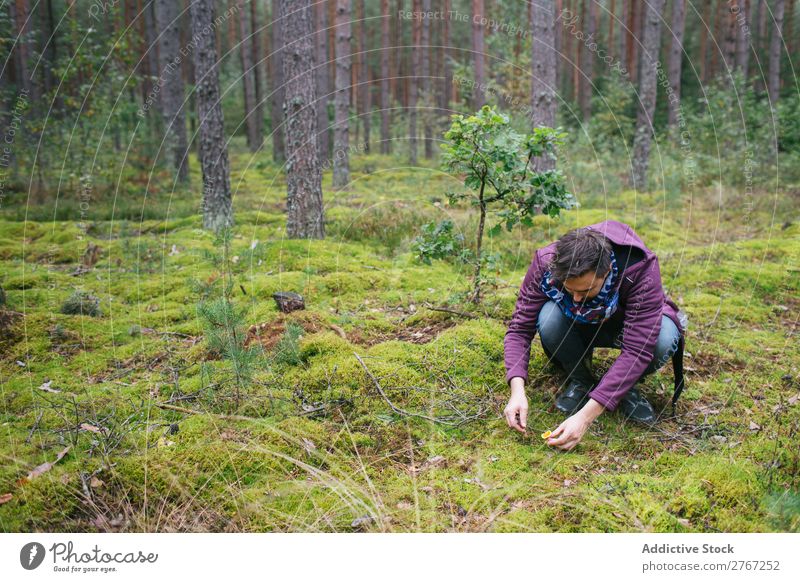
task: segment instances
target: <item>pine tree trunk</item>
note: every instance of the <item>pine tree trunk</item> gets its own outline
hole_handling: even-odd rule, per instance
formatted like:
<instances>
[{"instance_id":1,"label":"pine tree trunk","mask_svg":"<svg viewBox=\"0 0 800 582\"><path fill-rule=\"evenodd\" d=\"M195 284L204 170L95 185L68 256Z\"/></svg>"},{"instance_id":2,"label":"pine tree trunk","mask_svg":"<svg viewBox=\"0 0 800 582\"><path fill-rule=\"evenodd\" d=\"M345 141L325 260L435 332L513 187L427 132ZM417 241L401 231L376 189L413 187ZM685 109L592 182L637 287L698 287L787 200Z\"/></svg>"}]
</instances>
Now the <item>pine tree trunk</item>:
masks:
<instances>
[{"instance_id":1,"label":"pine tree trunk","mask_svg":"<svg viewBox=\"0 0 800 582\"><path fill-rule=\"evenodd\" d=\"M390 24L392 17L390 13L390 4L389 0L382 0L381 5L381 42L382 46L381 55L381 75L380 96L381 118L381 145L380 149L381 153L387 155L391 153L390 130L390 73L389 60L390 54L394 49L390 47Z\"/></svg>"},{"instance_id":2,"label":"pine tree trunk","mask_svg":"<svg viewBox=\"0 0 800 582\"><path fill-rule=\"evenodd\" d=\"M146 103L153 87L153 82L159 75L157 31L155 21L155 7L153 2L147 2L143 8L144 15L143 19L144 25L144 36L147 47L147 61L148 79L143 85L146 90L144 97Z\"/></svg>"},{"instance_id":3,"label":"pine tree trunk","mask_svg":"<svg viewBox=\"0 0 800 582\"><path fill-rule=\"evenodd\" d=\"M359 109L359 117L363 126L364 142L364 152L369 154L370 148L370 138L371 126L370 122L371 110L371 96L370 91L367 52L367 27L366 14L364 0L359 0L358 5L358 9L360 22L359 27L359 73L358 77L359 97L358 101Z\"/></svg>"},{"instance_id":4,"label":"pine tree trunk","mask_svg":"<svg viewBox=\"0 0 800 582\"><path fill-rule=\"evenodd\" d=\"M581 63L580 104L583 121L588 122L591 116L591 102L593 83L593 73L594 53L590 47L592 43L598 43L595 37L597 29L597 15L596 4L594 0L584 0L585 27L586 25L585 37L581 43L582 50Z\"/></svg>"},{"instance_id":5,"label":"pine tree trunk","mask_svg":"<svg viewBox=\"0 0 800 582\"><path fill-rule=\"evenodd\" d=\"M321 168L317 148L317 115L313 105L315 101L314 58L314 18L310 0L281 0L283 13L292 16L283 20L283 36L287 41L284 50L284 61L283 75L286 80L284 110L286 117L285 125L287 184L287 237L292 238L324 238L324 219L321 183ZM346 16L349 23L349 11L345 10ZM337 36L342 33L337 29Z\"/></svg>"},{"instance_id":6,"label":"pine tree trunk","mask_svg":"<svg viewBox=\"0 0 800 582\"><path fill-rule=\"evenodd\" d=\"M396 0L394 15L391 19L392 25L392 35L391 45L393 48L390 55L390 94L395 102L401 104L405 105L401 95L403 82L400 79L403 73L401 69L402 59L405 52L401 47L402 43L402 20L396 16L404 9L404 0ZM394 120L394 112L390 112L390 128L393 124Z\"/></svg>"},{"instance_id":7,"label":"pine tree trunk","mask_svg":"<svg viewBox=\"0 0 800 582\"><path fill-rule=\"evenodd\" d=\"M768 93L771 107L775 108L779 99L781 58L783 39L782 35L784 18L785 4L785 0L775 0L773 8L773 16L774 20L771 33L769 49Z\"/></svg>"},{"instance_id":8,"label":"pine tree trunk","mask_svg":"<svg viewBox=\"0 0 800 582\"><path fill-rule=\"evenodd\" d=\"M609 15L609 25L608 38L606 44L609 52L613 53L614 48L615 34L616 12L616 0L610 0Z\"/></svg>"},{"instance_id":9,"label":"pine tree trunk","mask_svg":"<svg viewBox=\"0 0 800 582\"><path fill-rule=\"evenodd\" d=\"M671 36L671 41L668 65L668 74L670 85L672 92L668 104L668 126L674 126L678 119L678 114L680 110L681 80L681 76L683 52L683 44L685 25L685 0L673 0L672 5Z\"/></svg>"},{"instance_id":10,"label":"pine tree trunk","mask_svg":"<svg viewBox=\"0 0 800 582\"><path fill-rule=\"evenodd\" d=\"M443 19L442 48L443 87L441 94L440 109L445 115L449 116L450 103L453 89L453 75L452 66L450 62L450 46L451 42L450 19L448 16ZM444 10L447 16L451 10L451 0L444 0Z\"/></svg>"},{"instance_id":11,"label":"pine tree trunk","mask_svg":"<svg viewBox=\"0 0 800 582\"><path fill-rule=\"evenodd\" d=\"M256 0L250 0L250 6L251 10L250 17L252 35L251 44L252 50L253 78L255 98L255 112L257 131L257 139L260 149L263 145L264 140L263 129L264 120L263 107L263 58L261 37L263 33L262 29L259 25L260 20L258 14L258 5Z\"/></svg>"},{"instance_id":12,"label":"pine tree trunk","mask_svg":"<svg viewBox=\"0 0 800 582\"><path fill-rule=\"evenodd\" d=\"M650 0L645 7L645 16L643 24L643 50L641 56L641 65L639 73L639 88L640 106L637 116L636 128L633 149L632 171L633 187L638 190L642 191L647 189L647 177L653 128L652 122L656 104L657 84L657 65L659 58L661 24L661 15L663 11L665 0Z\"/></svg>"},{"instance_id":13,"label":"pine tree trunk","mask_svg":"<svg viewBox=\"0 0 800 582\"><path fill-rule=\"evenodd\" d=\"M794 33L795 7L795 0L786 0L784 16L784 31L783 35L786 40L786 50L789 55L794 55L797 43L797 39ZM784 84L784 80L782 78L782 85Z\"/></svg>"},{"instance_id":14,"label":"pine tree trunk","mask_svg":"<svg viewBox=\"0 0 800 582\"><path fill-rule=\"evenodd\" d=\"M53 70L56 60L56 35L52 4L52 0L39 0L45 3L39 7L42 46L44 60L40 65L43 70L44 91L48 94L55 85Z\"/></svg>"},{"instance_id":15,"label":"pine tree trunk","mask_svg":"<svg viewBox=\"0 0 800 582\"><path fill-rule=\"evenodd\" d=\"M218 59L214 28L214 0L193 0L190 7L193 37L195 41L194 56L199 132L199 154L203 178L203 227L215 231L232 226L234 222L230 186L228 154L224 132L224 122L220 99L218 71Z\"/></svg>"},{"instance_id":16,"label":"pine tree trunk","mask_svg":"<svg viewBox=\"0 0 800 582\"><path fill-rule=\"evenodd\" d=\"M734 10L734 5L738 5L734 2L726 2L719 4L723 7L721 11L721 24L724 28L724 34L723 51L725 72L729 77L735 66L737 35L736 13Z\"/></svg>"},{"instance_id":17,"label":"pine tree trunk","mask_svg":"<svg viewBox=\"0 0 800 582\"><path fill-rule=\"evenodd\" d=\"M315 65L317 132L318 151L321 160L329 160L331 143L330 136L328 110L330 83L328 51L328 29L327 9L325 3L314 3L316 30L316 61Z\"/></svg>"},{"instance_id":18,"label":"pine tree trunk","mask_svg":"<svg viewBox=\"0 0 800 582\"><path fill-rule=\"evenodd\" d=\"M351 83L351 4L350 0L336 0L336 69L334 102L335 112L333 165L333 187L341 189L346 188L350 182L349 169L349 114Z\"/></svg>"},{"instance_id":19,"label":"pine tree trunk","mask_svg":"<svg viewBox=\"0 0 800 582\"><path fill-rule=\"evenodd\" d=\"M408 75L409 84L408 97L408 102L409 134L408 138L409 146L409 162L413 165L417 164L417 115L418 93L418 80L417 76L420 66L420 54L419 47L421 35L421 21L417 18L412 19L411 66L411 70ZM420 9L421 0L412 0L412 12L418 13Z\"/></svg>"},{"instance_id":20,"label":"pine tree trunk","mask_svg":"<svg viewBox=\"0 0 800 582\"><path fill-rule=\"evenodd\" d=\"M532 123L534 127L554 127L557 109L556 86L555 13L556 6L554 0L540 0L532 6L531 13L532 47L532 77L531 100L533 118ZM555 168L555 161L547 157L542 157L535 160L535 167L539 172Z\"/></svg>"},{"instance_id":21,"label":"pine tree trunk","mask_svg":"<svg viewBox=\"0 0 800 582\"><path fill-rule=\"evenodd\" d=\"M421 85L423 100L423 123L424 145L424 155L427 160L433 157L433 139L432 130L433 126L432 111L433 106L431 90L430 58L431 52L430 47L431 43L430 24L430 18L422 18L421 27L421 36L419 50L422 61L421 66L421 72L422 80ZM422 9L426 14L431 12L431 0L422 0Z\"/></svg>"},{"instance_id":22,"label":"pine tree trunk","mask_svg":"<svg viewBox=\"0 0 800 582\"><path fill-rule=\"evenodd\" d=\"M283 32L283 22L281 8L281 0L272 0L271 4L272 12L272 21L270 26L272 55L270 60L271 88L271 99L270 106L271 128L273 152L273 160L281 165L286 159L283 122L284 83L283 78L283 49L284 45Z\"/></svg>"},{"instance_id":23,"label":"pine tree trunk","mask_svg":"<svg viewBox=\"0 0 800 582\"><path fill-rule=\"evenodd\" d=\"M627 49L627 45L629 37L626 27L628 22L629 8L629 0L621 0L622 8L622 13L620 19L620 30L618 38L618 57L621 62L626 62ZM627 69L629 73L631 69Z\"/></svg>"},{"instance_id":24,"label":"pine tree trunk","mask_svg":"<svg viewBox=\"0 0 800 582\"><path fill-rule=\"evenodd\" d=\"M638 32L638 23L639 21L638 12L641 8L639 4L638 0L631 0L627 12L626 67L631 79L635 83L638 79L638 55L637 44L641 41Z\"/></svg>"},{"instance_id":25,"label":"pine tree trunk","mask_svg":"<svg viewBox=\"0 0 800 582\"><path fill-rule=\"evenodd\" d=\"M484 29L480 21L484 16L484 4L483 0L472 0L472 43L475 86L473 89L473 108L476 110L480 109L485 103L485 85L486 81L484 63L485 57L484 34Z\"/></svg>"},{"instance_id":26,"label":"pine tree trunk","mask_svg":"<svg viewBox=\"0 0 800 582\"><path fill-rule=\"evenodd\" d=\"M18 52L21 75L22 86L30 98L32 107L39 107L39 94L40 94L38 81L33 75L32 68L36 69L36 60L32 59L35 48L32 27L33 18L30 12L28 0L10 0L16 3L16 32L19 36L16 46Z\"/></svg>"},{"instance_id":27,"label":"pine tree trunk","mask_svg":"<svg viewBox=\"0 0 800 582\"><path fill-rule=\"evenodd\" d=\"M743 0L741 4L736 6L735 11L737 31L735 64L737 69L741 72L746 81L748 75L750 46L752 37L750 13L751 5L751 0Z\"/></svg>"},{"instance_id":28,"label":"pine tree trunk","mask_svg":"<svg viewBox=\"0 0 800 582\"><path fill-rule=\"evenodd\" d=\"M183 107L184 95L184 85L181 73L180 58L179 10L180 6L172 0L156 0L156 22L159 33L159 69L162 86L160 93L162 113L167 134L165 138L165 147L171 158L172 167L176 170L178 182L188 182L188 146L184 111Z\"/></svg>"},{"instance_id":29,"label":"pine tree trunk","mask_svg":"<svg viewBox=\"0 0 800 582\"><path fill-rule=\"evenodd\" d=\"M261 145L259 126L256 111L256 100L254 80L252 39L251 16L250 9L245 0L238 0L238 14L236 19L239 23L239 29L240 39L239 50L242 69L242 79L244 99L244 108L247 142L250 152L257 152Z\"/></svg>"},{"instance_id":30,"label":"pine tree trunk","mask_svg":"<svg viewBox=\"0 0 800 582\"><path fill-rule=\"evenodd\" d=\"M704 4L702 19L699 32L700 36L700 53L699 58L701 71L700 76L701 84L706 84L710 78L708 41L711 34L712 27L711 18L711 12L713 4L710 0Z\"/></svg>"}]
</instances>

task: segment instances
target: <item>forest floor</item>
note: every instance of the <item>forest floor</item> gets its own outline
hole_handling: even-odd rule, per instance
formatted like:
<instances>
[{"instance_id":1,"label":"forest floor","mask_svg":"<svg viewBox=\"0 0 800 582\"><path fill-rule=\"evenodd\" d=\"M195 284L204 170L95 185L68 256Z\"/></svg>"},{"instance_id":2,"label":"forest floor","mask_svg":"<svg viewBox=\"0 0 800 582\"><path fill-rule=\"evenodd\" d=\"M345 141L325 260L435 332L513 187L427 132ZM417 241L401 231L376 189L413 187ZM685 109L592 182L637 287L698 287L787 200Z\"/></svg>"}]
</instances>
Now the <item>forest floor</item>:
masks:
<instances>
[{"instance_id":1,"label":"forest floor","mask_svg":"<svg viewBox=\"0 0 800 582\"><path fill-rule=\"evenodd\" d=\"M0 213L0 282L8 297L0 318L0 531L655 531L800 531L800 345L798 341L800 232L797 193L745 198L731 189L713 188L673 197L617 192L584 197L580 208L485 241L486 249L500 257L480 308L459 301L470 286L471 269L455 262L418 263L408 245L423 223L451 216L471 240L476 220L467 207L448 207L444 191L458 184L435 169L399 167L396 160L370 155L353 160L353 189L334 193L326 172L326 240L283 240L285 183L269 164L247 166L246 157L233 155L236 225L228 257L200 225L198 192L152 193L149 199L125 202L159 219L136 220L108 204L106 221L52 220L53 208ZM500 416L509 392L504 381L503 337L533 251L573 227L606 219L628 222L659 257L664 287L689 316L686 390L676 413L651 429L630 425L617 414L602 414L576 450L567 454L546 447L539 435L563 420L552 404L560 382L535 340L530 365L528 436L511 431ZM213 349L197 305L218 293L227 279L225 264L230 268L233 302L242 312L240 352ZM673 375L668 366L645 380L644 390L660 411L669 404ZM61 314L61 306L76 289L99 297L100 316ZM307 308L282 315L271 297L277 290L302 293ZM602 373L617 352L597 349L594 364ZM476 317L433 309L444 306ZM200 184L195 159L192 182Z\"/></svg>"}]
</instances>

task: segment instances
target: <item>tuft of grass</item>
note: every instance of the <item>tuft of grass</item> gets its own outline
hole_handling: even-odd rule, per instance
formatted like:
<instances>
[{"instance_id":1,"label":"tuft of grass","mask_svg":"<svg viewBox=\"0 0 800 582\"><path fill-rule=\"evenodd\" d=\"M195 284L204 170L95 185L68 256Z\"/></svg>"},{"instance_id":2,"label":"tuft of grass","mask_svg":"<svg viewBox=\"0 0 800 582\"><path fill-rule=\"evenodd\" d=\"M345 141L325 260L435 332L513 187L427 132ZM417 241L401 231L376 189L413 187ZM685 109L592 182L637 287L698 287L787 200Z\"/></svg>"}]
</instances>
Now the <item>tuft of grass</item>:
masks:
<instances>
[{"instance_id":1,"label":"tuft of grass","mask_svg":"<svg viewBox=\"0 0 800 582\"><path fill-rule=\"evenodd\" d=\"M98 317L102 316L102 311L100 307L100 301L98 297L86 291L75 291L65 300L61 307L61 313L68 315L85 315L93 317Z\"/></svg>"}]
</instances>

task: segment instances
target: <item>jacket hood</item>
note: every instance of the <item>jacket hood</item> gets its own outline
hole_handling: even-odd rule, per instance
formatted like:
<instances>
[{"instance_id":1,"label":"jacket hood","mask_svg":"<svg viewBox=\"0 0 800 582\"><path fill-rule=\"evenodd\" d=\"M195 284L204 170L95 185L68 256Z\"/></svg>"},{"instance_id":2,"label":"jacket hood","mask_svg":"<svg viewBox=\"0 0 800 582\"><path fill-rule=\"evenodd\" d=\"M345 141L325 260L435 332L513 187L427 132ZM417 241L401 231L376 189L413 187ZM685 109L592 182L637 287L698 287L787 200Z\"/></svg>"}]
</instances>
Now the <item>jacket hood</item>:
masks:
<instances>
[{"instance_id":1,"label":"jacket hood","mask_svg":"<svg viewBox=\"0 0 800 582\"><path fill-rule=\"evenodd\" d=\"M629 225L613 220L609 220L584 227L600 232L615 244L632 246L641 249L647 257L652 253Z\"/></svg>"}]
</instances>

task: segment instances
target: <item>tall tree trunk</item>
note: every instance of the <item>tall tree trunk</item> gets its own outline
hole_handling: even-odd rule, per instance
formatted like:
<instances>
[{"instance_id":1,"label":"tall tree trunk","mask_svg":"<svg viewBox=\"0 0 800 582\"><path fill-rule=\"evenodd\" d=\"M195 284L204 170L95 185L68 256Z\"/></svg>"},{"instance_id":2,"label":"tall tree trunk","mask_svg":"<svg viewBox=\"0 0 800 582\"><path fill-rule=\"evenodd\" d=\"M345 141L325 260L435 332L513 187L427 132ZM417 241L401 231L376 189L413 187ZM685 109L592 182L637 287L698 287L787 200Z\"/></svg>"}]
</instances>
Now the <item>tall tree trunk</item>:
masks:
<instances>
[{"instance_id":1,"label":"tall tree trunk","mask_svg":"<svg viewBox=\"0 0 800 582\"><path fill-rule=\"evenodd\" d=\"M579 102L580 98L580 79L582 52L581 45L577 36L573 32L572 46L574 51L572 57L572 95L575 102ZM585 21L582 9L584 0L573 0L573 5L575 9L575 14L578 19L579 25L581 28Z\"/></svg>"},{"instance_id":2,"label":"tall tree trunk","mask_svg":"<svg viewBox=\"0 0 800 582\"><path fill-rule=\"evenodd\" d=\"M593 74L594 52L590 47L592 43L597 44L596 36L597 26L597 17L596 2L593 0L584 0L584 7L586 34L581 44L582 49L581 64L580 103L583 121L588 122L591 116L591 102L593 82Z\"/></svg>"},{"instance_id":3,"label":"tall tree trunk","mask_svg":"<svg viewBox=\"0 0 800 582\"><path fill-rule=\"evenodd\" d=\"M394 15L391 19L392 27L391 45L393 48L390 55L390 94L395 102L404 104L401 94L403 84L400 80L402 73L401 67L403 55L406 51L401 48L402 44L402 22L404 21L396 16L404 9L404 0L396 0ZM393 110L390 116L390 126L393 124L394 116Z\"/></svg>"},{"instance_id":4,"label":"tall tree trunk","mask_svg":"<svg viewBox=\"0 0 800 582\"><path fill-rule=\"evenodd\" d=\"M794 55L797 39L794 33L795 7L795 0L786 0L784 18L784 32L783 36L786 40L786 50L788 55ZM784 78L781 81L782 87L784 83Z\"/></svg>"},{"instance_id":5,"label":"tall tree trunk","mask_svg":"<svg viewBox=\"0 0 800 582\"><path fill-rule=\"evenodd\" d=\"M370 122L371 110L371 98L369 82L369 77L367 53L367 26L365 6L364 0L358 0L358 9L360 21L359 30L359 62L358 77L359 97L358 101L359 109L359 117L363 126L364 142L364 152L369 154L370 148L370 138L371 126Z\"/></svg>"},{"instance_id":6,"label":"tall tree trunk","mask_svg":"<svg viewBox=\"0 0 800 582\"><path fill-rule=\"evenodd\" d=\"M661 19L665 0L650 0L645 7L645 19L643 25L643 50L641 56L642 63L640 69L639 89L640 107L637 116L636 129L633 146L632 175L634 188L641 191L647 189L647 175L649 163L649 158L653 129L652 121L656 103L657 85L657 65L659 58Z\"/></svg>"},{"instance_id":7,"label":"tall tree trunk","mask_svg":"<svg viewBox=\"0 0 800 582\"><path fill-rule=\"evenodd\" d=\"M349 168L349 113L351 82L351 5L350 0L336 0L336 68L334 104L335 112L333 165L333 187L342 189L347 187L350 181Z\"/></svg>"},{"instance_id":8,"label":"tall tree trunk","mask_svg":"<svg viewBox=\"0 0 800 582\"><path fill-rule=\"evenodd\" d=\"M144 97L146 103L151 93L153 82L159 75L159 71L157 31L155 21L155 0L144 0L145 4L143 7L144 38L147 45L147 65L148 77L146 81L143 85L146 90Z\"/></svg>"},{"instance_id":9,"label":"tall tree trunk","mask_svg":"<svg viewBox=\"0 0 800 582\"><path fill-rule=\"evenodd\" d=\"M532 122L534 127L554 127L557 109L556 88L555 13L556 6L554 0L540 0L531 7L532 53L532 78L531 101L533 117ZM555 168L555 161L548 157L540 157L535 160L535 168L540 171L550 170Z\"/></svg>"},{"instance_id":10,"label":"tall tree trunk","mask_svg":"<svg viewBox=\"0 0 800 582\"><path fill-rule=\"evenodd\" d=\"M156 0L156 22L159 33L159 68L162 87L160 92L162 113L166 130L165 145L177 174L178 182L188 182L188 147L184 107L184 86L180 64L181 54L179 23L179 11L180 5L172 0Z\"/></svg>"},{"instance_id":11,"label":"tall tree trunk","mask_svg":"<svg viewBox=\"0 0 800 582\"><path fill-rule=\"evenodd\" d=\"M430 18L423 18L421 24L421 41L418 49L422 60L421 67L421 72L422 80L421 85L423 100L423 123L424 145L424 155L427 160L433 157L432 112L433 107L431 89L430 56L431 54L430 43ZM422 0L422 9L425 14L431 12L431 0Z\"/></svg>"},{"instance_id":12,"label":"tall tree trunk","mask_svg":"<svg viewBox=\"0 0 800 582\"><path fill-rule=\"evenodd\" d=\"M450 47L451 41L450 20L449 16L444 18L443 19L442 45L443 75L443 90L441 91L440 110L448 116L453 87L453 75L452 66L450 62ZM451 8L451 0L444 0L444 11L446 15L449 15Z\"/></svg>"},{"instance_id":13,"label":"tall tree trunk","mask_svg":"<svg viewBox=\"0 0 800 582\"><path fill-rule=\"evenodd\" d=\"M381 75L380 96L381 118L381 145L380 149L381 153L387 155L391 153L390 130L390 66L389 61L390 53L397 49L390 48L390 22L393 18L390 12L390 4L389 0L382 0L381 5L381 42L382 46L381 55Z\"/></svg>"},{"instance_id":14,"label":"tall tree trunk","mask_svg":"<svg viewBox=\"0 0 800 582\"><path fill-rule=\"evenodd\" d=\"M485 83L486 83L484 62L485 60L484 29L480 21L484 16L484 0L472 0L472 43L475 85L473 93L473 108L476 110L480 109L485 103Z\"/></svg>"},{"instance_id":15,"label":"tall tree trunk","mask_svg":"<svg viewBox=\"0 0 800 582\"><path fill-rule=\"evenodd\" d=\"M681 85L681 76L683 52L683 44L685 25L685 0L673 0L672 5L672 10L671 31L672 35L669 55L668 68L668 74L670 85L672 92L668 104L668 126L674 126L677 120L680 107Z\"/></svg>"},{"instance_id":16,"label":"tall tree trunk","mask_svg":"<svg viewBox=\"0 0 800 582\"><path fill-rule=\"evenodd\" d=\"M56 60L56 38L52 4L52 0L40 0L44 3L39 7L42 48L44 60L41 64L43 71L44 90L47 94L54 88L55 84L53 70Z\"/></svg>"},{"instance_id":17,"label":"tall tree trunk","mask_svg":"<svg viewBox=\"0 0 800 582\"><path fill-rule=\"evenodd\" d=\"M417 162L417 114L418 92L418 80L417 75L419 71L420 63L419 55L420 55L419 47L421 35L421 19L415 17L412 21L412 30L411 57L412 61L411 70L408 76L409 81L408 100L409 135L408 139L409 145L409 158L410 164L415 165ZM419 13L421 0L412 0L412 12Z\"/></svg>"},{"instance_id":18,"label":"tall tree trunk","mask_svg":"<svg viewBox=\"0 0 800 582\"><path fill-rule=\"evenodd\" d=\"M38 83L32 75L31 66L36 64L31 62L34 43L34 36L31 31L32 27L32 20L28 0L10 0L11 19L14 26L14 32L18 37L16 44L17 69L19 73L19 87L25 91L30 99L33 107L38 107L39 97Z\"/></svg>"},{"instance_id":19,"label":"tall tree trunk","mask_svg":"<svg viewBox=\"0 0 800 582\"><path fill-rule=\"evenodd\" d=\"M261 145L260 126L256 111L256 94L254 80L252 39L253 31L251 27L251 12L246 0L238 0L238 14L236 18L239 23L240 44L239 49L242 72L245 122L248 146L251 152L259 151Z\"/></svg>"},{"instance_id":20,"label":"tall tree trunk","mask_svg":"<svg viewBox=\"0 0 800 582\"><path fill-rule=\"evenodd\" d=\"M284 111L286 115L285 130L287 161L287 237L292 238L324 238L324 216L321 183L321 168L317 148L317 115L314 107L315 99L314 58L314 22L311 0L281 0L283 13L292 15L283 20L283 36L287 41L284 50L283 75L286 80ZM344 14L349 21L349 10L344 9ZM337 29L337 37L343 33Z\"/></svg>"},{"instance_id":21,"label":"tall tree trunk","mask_svg":"<svg viewBox=\"0 0 800 582\"><path fill-rule=\"evenodd\" d=\"M713 31L711 18L713 3L709 0L703 6L703 13L699 29L700 37L700 54L699 56L701 72L700 76L701 84L706 84L710 78L708 41Z\"/></svg>"},{"instance_id":22,"label":"tall tree trunk","mask_svg":"<svg viewBox=\"0 0 800 582\"><path fill-rule=\"evenodd\" d=\"M283 75L283 49L284 45L283 30L283 22L281 8L282 4L281 0L271 0L271 10L272 8L270 31L272 55L270 59L271 91L270 111L273 154L273 160L277 163L283 163L286 159L283 123L284 84Z\"/></svg>"},{"instance_id":23,"label":"tall tree trunk","mask_svg":"<svg viewBox=\"0 0 800 582\"><path fill-rule=\"evenodd\" d=\"M757 14L754 19L754 23L757 23L757 28L758 34L756 48L757 61L761 60L761 55L768 54L769 39L767 25L767 12L768 8L766 0L754 0ZM757 92L761 93L765 92L767 88L763 65L758 65L754 81L754 87Z\"/></svg>"},{"instance_id":24,"label":"tall tree trunk","mask_svg":"<svg viewBox=\"0 0 800 582\"><path fill-rule=\"evenodd\" d=\"M252 50L253 78L255 98L255 115L257 122L257 126L258 134L257 139L260 149L263 145L264 138L263 129L264 124L263 101L263 57L261 37L262 37L262 29L259 25L260 20L258 12L258 4L256 0L250 0L250 18L252 35L251 44Z\"/></svg>"},{"instance_id":25,"label":"tall tree trunk","mask_svg":"<svg viewBox=\"0 0 800 582\"><path fill-rule=\"evenodd\" d=\"M631 81L635 83L638 79L638 65L639 59L637 59L638 49L638 44L640 40L638 24L639 20L638 11L641 9L637 0L631 0L627 12L627 29L626 33L627 37L626 44L626 67L630 75Z\"/></svg>"},{"instance_id":26,"label":"tall tree trunk","mask_svg":"<svg viewBox=\"0 0 800 582\"><path fill-rule=\"evenodd\" d=\"M562 52L563 42L563 23L561 19L563 4L563 0L555 0L554 25L554 42L556 58L555 70L556 80L556 87L559 88L563 77L563 59L559 58ZM535 7L532 5L531 10Z\"/></svg>"},{"instance_id":27,"label":"tall tree trunk","mask_svg":"<svg viewBox=\"0 0 800 582\"><path fill-rule=\"evenodd\" d=\"M324 3L314 3L314 8L316 28L316 66L315 70L316 94L317 137L318 151L321 160L328 160L330 156L331 141L330 136L330 124L328 114L328 108L330 89L330 83L328 51L328 30L327 8Z\"/></svg>"},{"instance_id":28,"label":"tall tree trunk","mask_svg":"<svg viewBox=\"0 0 800 582\"><path fill-rule=\"evenodd\" d=\"M769 52L768 93L771 106L775 108L779 99L781 58L783 39L783 29L785 5L785 0L775 0L773 8L773 16L774 20L770 39Z\"/></svg>"},{"instance_id":29,"label":"tall tree trunk","mask_svg":"<svg viewBox=\"0 0 800 582\"><path fill-rule=\"evenodd\" d=\"M736 6L735 11L737 29L736 46L736 54L735 61L736 67L742 74L746 81L748 73L750 46L752 38L750 11L751 0L743 0L741 4Z\"/></svg>"},{"instance_id":30,"label":"tall tree trunk","mask_svg":"<svg viewBox=\"0 0 800 582\"><path fill-rule=\"evenodd\" d=\"M621 0L622 9L622 13L619 20L620 24L620 29L618 39L618 57L621 62L627 63L626 57L627 55L627 45L629 37L627 29L629 10L629 0Z\"/></svg>"},{"instance_id":31,"label":"tall tree trunk","mask_svg":"<svg viewBox=\"0 0 800 582\"><path fill-rule=\"evenodd\" d=\"M768 50L768 34L767 21L768 9L767 0L756 0L758 3L758 27L759 49L759 53Z\"/></svg>"},{"instance_id":32,"label":"tall tree trunk","mask_svg":"<svg viewBox=\"0 0 800 582\"><path fill-rule=\"evenodd\" d=\"M615 32L616 10L616 0L610 0L609 15L609 25L608 38L606 43L607 51L612 54L614 49L615 43Z\"/></svg>"},{"instance_id":33,"label":"tall tree trunk","mask_svg":"<svg viewBox=\"0 0 800 582\"><path fill-rule=\"evenodd\" d=\"M737 30L736 13L734 7L739 5L735 2L729 2L720 2L720 6L724 6L721 16L721 24L724 30L724 35L723 50L725 70L726 75L730 75L734 69L735 65L737 34Z\"/></svg>"},{"instance_id":34,"label":"tall tree trunk","mask_svg":"<svg viewBox=\"0 0 800 582\"><path fill-rule=\"evenodd\" d=\"M224 131L224 120L221 106L218 73L218 59L214 27L214 0L193 0L190 7L193 38L196 43L194 55L199 132L199 154L203 177L203 200L202 207L204 228L215 231L232 226L234 222L230 186L228 154Z\"/></svg>"},{"instance_id":35,"label":"tall tree trunk","mask_svg":"<svg viewBox=\"0 0 800 582\"><path fill-rule=\"evenodd\" d=\"M714 21L709 23L709 27L711 31L711 36L714 42L709 53L709 79L712 80L716 78L719 71L718 63L724 50L724 44L725 31L723 13L723 5L728 0L715 0L708 3L713 7L709 9L711 17Z\"/></svg>"}]
</instances>

